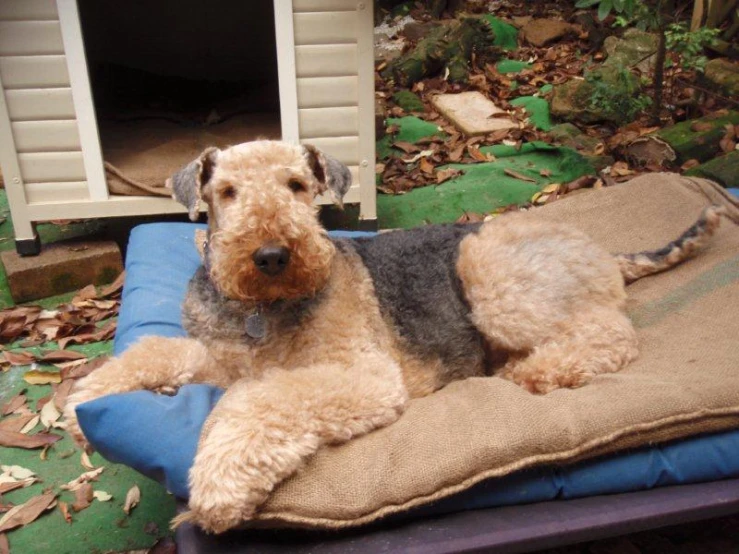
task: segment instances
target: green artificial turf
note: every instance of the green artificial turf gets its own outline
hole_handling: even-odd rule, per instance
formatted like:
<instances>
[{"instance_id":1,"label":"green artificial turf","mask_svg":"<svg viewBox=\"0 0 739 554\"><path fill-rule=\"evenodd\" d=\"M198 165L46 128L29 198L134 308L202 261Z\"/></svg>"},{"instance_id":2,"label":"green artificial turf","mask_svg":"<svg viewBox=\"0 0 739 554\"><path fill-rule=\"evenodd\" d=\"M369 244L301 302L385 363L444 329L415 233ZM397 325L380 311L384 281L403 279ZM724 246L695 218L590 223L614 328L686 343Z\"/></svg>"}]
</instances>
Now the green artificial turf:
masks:
<instances>
[{"instance_id":1,"label":"green artificial turf","mask_svg":"<svg viewBox=\"0 0 739 554\"><path fill-rule=\"evenodd\" d=\"M12 554L80 554L125 551L149 548L162 537L170 535L169 522L175 512L174 498L160 485L125 466L108 462L96 453L89 458L95 467L106 467L97 481L92 483L94 490L106 491L114 497L108 502L94 501L89 507L77 513L72 512L72 524L65 521L58 507L46 512L27 526L6 532ZM60 494L58 500L71 504L74 500L74 494L58 488L89 470L81 465L81 451L62 430L51 430L65 437L49 448L46 461L40 458L41 449L0 448L0 464L20 466L34 471L42 481L26 488L8 492L2 496L3 503L20 504L50 488ZM0 407L21 391L25 391L30 409L35 410L37 400L51 394L51 385L29 385L22 377L31 367L23 365L0 373ZM66 239L91 236L99 232L101 225L97 220L63 225L45 224L38 225L38 232L44 244ZM5 218L0 225L0 252L15 247L11 220L5 191L0 189L0 218ZM112 353L113 341L67 346L91 358ZM127 516L122 508L127 492L135 483L141 490L141 503ZM0 263L0 309L13 306L4 269ZM19 340L3 348L12 352L27 350L36 354L58 348L57 342L49 342L37 347L22 349ZM51 309L71 300L75 292L36 301L31 303ZM58 371L53 365L38 365L40 370ZM31 433L41 430L40 423Z\"/></svg>"},{"instance_id":2,"label":"green artificial turf","mask_svg":"<svg viewBox=\"0 0 739 554\"><path fill-rule=\"evenodd\" d=\"M457 164L449 166L463 171L463 175L437 186L431 186L415 189L403 195L377 195L378 218L381 228L407 228L430 223L447 223L455 221L466 212L487 214L499 207L528 202L535 193L548 184L568 182L583 175L595 172L588 160L575 151L567 148L553 146L540 142L526 143L518 150L511 146L499 145L481 148L482 153L494 154L496 161L465 165ZM506 168L534 180L533 184L505 173ZM542 169L549 174L545 177L541 173Z\"/></svg>"},{"instance_id":3,"label":"green artificial turf","mask_svg":"<svg viewBox=\"0 0 739 554\"><path fill-rule=\"evenodd\" d=\"M516 50L518 47L518 43L517 39L518 31L515 27L501 20L490 14L483 15L483 17L488 23L492 29L495 37L494 44L505 50Z\"/></svg>"},{"instance_id":4,"label":"green artificial turf","mask_svg":"<svg viewBox=\"0 0 739 554\"><path fill-rule=\"evenodd\" d=\"M376 143L376 155L378 160L383 160L393 156L401 156L406 154L401 150L392 146L393 143L400 142L415 143L423 138L434 136L444 137L445 135L438 126L414 116L408 116L400 118L389 118L386 120L387 126L398 126L398 133L391 135L387 135Z\"/></svg>"}]
</instances>

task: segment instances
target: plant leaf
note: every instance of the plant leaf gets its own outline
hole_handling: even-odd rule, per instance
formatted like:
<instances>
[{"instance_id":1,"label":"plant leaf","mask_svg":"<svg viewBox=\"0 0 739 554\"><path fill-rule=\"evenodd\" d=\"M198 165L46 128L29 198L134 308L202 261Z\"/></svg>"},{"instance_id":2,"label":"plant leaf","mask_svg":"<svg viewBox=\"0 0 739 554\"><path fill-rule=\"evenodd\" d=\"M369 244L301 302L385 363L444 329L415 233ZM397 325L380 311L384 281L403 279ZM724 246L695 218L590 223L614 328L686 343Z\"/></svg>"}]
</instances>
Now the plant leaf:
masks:
<instances>
[{"instance_id":1,"label":"plant leaf","mask_svg":"<svg viewBox=\"0 0 739 554\"><path fill-rule=\"evenodd\" d=\"M123 509L126 514L130 514L131 510L139 503L141 495L139 487L135 485L127 492L123 507Z\"/></svg>"},{"instance_id":2,"label":"plant leaf","mask_svg":"<svg viewBox=\"0 0 739 554\"><path fill-rule=\"evenodd\" d=\"M32 435L28 435L8 431L0 430L0 446L11 447L16 447L30 449L40 448L56 442L62 438L62 436L50 433L43 432Z\"/></svg>"},{"instance_id":3,"label":"plant leaf","mask_svg":"<svg viewBox=\"0 0 739 554\"><path fill-rule=\"evenodd\" d=\"M26 502L13 508L4 515L0 520L0 533L18 527L27 525L37 519L52 503L56 497L56 493L49 492L38 496L33 497Z\"/></svg>"},{"instance_id":4,"label":"plant leaf","mask_svg":"<svg viewBox=\"0 0 739 554\"><path fill-rule=\"evenodd\" d=\"M34 385L58 384L63 380L60 372L36 370L30 370L24 374L24 380L28 383Z\"/></svg>"}]
</instances>

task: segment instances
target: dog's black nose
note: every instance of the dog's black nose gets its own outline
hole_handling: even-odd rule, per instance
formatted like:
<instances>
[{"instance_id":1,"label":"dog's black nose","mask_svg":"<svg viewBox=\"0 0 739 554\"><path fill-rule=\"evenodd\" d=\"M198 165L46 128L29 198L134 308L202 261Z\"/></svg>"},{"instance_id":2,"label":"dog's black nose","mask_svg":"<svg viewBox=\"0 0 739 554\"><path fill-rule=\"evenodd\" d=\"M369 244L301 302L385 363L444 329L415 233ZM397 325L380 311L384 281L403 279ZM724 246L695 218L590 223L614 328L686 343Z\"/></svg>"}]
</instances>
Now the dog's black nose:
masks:
<instances>
[{"instance_id":1,"label":"dog's black nose","mask_svg":"<svg viewBox=\"0 0 739 554\"><path fill-rule=\"evenodd\" d=\"M275 276L283 272L289 263L290 256L290 252L285 246L272 246L268 245L258 249L253 253L252 258L257 268L263 273L270 276Z\"/></svg>"}]
</instances>

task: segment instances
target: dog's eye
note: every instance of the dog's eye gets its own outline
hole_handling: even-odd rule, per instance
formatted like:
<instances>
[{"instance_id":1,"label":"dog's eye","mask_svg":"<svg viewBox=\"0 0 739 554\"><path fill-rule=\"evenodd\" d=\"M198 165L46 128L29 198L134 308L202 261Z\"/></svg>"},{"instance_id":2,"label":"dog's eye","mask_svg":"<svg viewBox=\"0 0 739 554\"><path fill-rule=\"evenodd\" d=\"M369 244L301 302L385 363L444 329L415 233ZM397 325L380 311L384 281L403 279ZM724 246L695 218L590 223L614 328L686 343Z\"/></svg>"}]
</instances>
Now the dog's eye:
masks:
<instances>
[{"instance_id":1,"label":"dog's eye","mask_svg":"<svg viewBox=\"0 0 739 554\"><path fill-rule=\"evenodd\" d=\"M236 192L234 187L229 185L225 187L220 190L220 196L225 199L232 199L236 196Z\"/></svg>"},{"instance_id":2,"label":"dog's eye","mask_svg":"<svg viewBox=\"0 0 739 554\"><path fill-rule=\"evenodd\" d=\"M291 180L288 182L288 186L294 194L295 193L304 192L306 189L304 185L299 181L295 180Z\"/></svg>"}]
</instances>

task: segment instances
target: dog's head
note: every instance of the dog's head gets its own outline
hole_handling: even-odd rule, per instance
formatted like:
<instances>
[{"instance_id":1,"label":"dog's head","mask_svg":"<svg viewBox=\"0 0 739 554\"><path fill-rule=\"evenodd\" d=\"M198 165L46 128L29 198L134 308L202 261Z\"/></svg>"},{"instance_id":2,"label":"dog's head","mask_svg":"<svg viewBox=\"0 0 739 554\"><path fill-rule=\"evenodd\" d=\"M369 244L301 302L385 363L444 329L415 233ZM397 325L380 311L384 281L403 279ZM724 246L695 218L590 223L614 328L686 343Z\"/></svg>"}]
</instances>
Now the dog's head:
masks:
<instances>
[{"instance_id":1,"label":"dog's head","mask_svg":"<svg viewBox=\"0 0 739 554\"><path fill-rule=\"evenodd\" d=\"M276 141L255 141L234 146L224 150L210 148L172 177L167 184L173 191L174 198L186 206L192 220L197 219L200 199L207 203L209 218L209 257L211 278L222 293L231 298L244 301L267 302L283 299L294 299L312 296L326 284L335 249L318 220L318 212L312 201L318 194L329 193L338 205L351 184L351 174L346 166L311 146L298 146Z\"/></svg>"}]
</instances>

